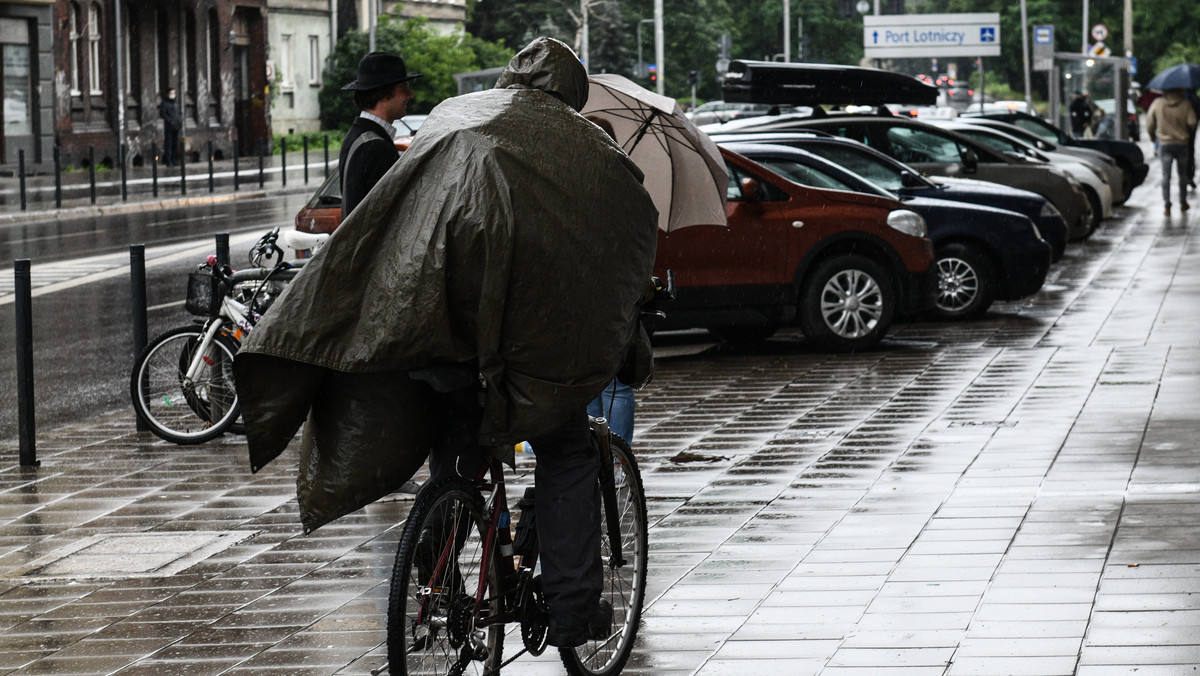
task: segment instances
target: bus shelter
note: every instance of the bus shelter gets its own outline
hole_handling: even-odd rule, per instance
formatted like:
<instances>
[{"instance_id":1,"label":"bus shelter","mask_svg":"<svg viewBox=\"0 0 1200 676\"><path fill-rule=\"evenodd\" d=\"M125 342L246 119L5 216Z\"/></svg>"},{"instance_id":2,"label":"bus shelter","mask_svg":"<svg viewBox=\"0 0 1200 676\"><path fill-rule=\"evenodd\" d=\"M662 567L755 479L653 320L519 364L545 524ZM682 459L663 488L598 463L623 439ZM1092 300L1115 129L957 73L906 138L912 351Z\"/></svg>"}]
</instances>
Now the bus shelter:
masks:
<instances>
[{"instance_id":1,"label":"bus shelter","mask_svg":"<svg viewBox=\"0 0 1200 676\"><path fill-rule=\"evenodd\" d=\"M1069 105L1075 97L1086 92L1094 105L1113 118L1113 139L1131 140L1129 131L1131 126L1136 128L1136 108L1130 92L1131 78L1129 72L1130 60L1118 57L1101 57L1062 52L1054 54L1054 66L1050 76L1049 116L1052 121L1066 131L1071 132ZM1134 115L1135 124L1129 124L1129 115Z\"/></svg>"}]
</instances>

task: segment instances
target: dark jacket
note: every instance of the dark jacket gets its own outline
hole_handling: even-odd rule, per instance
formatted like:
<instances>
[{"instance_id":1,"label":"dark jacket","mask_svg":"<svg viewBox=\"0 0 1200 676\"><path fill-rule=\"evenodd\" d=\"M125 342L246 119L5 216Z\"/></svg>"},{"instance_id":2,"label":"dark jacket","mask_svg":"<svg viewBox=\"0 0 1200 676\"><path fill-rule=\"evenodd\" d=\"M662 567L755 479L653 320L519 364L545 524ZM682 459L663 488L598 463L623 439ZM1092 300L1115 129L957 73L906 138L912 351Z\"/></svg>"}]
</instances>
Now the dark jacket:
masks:
<instances>
[{"instance_id":1,"label":"dark jacket","mask_svg":"<svg viewBox=\"0 0 1200 676\"><path fill-rule=\"evenodd\" d=\"M389 169L393 166L400 156L391 138L381 125L362 116L354 121L342 144L338 163L341 170L342 218L344 221ZM354 143L363 134L370 134L355 150L352 160L349 156Z\"/></svg>"},{"instance_id":2,"label":"dark jacket","mask_svg":"<svg viewBox=\"0 0 1200 676\"><path fill-rule=\"evenodd\" d=\"M164 121L165 128L176 131L179 131L182 127L182 118L178 102L167 99L163 99L159 107L160 116Z\"/></svg>"}]
</instances>

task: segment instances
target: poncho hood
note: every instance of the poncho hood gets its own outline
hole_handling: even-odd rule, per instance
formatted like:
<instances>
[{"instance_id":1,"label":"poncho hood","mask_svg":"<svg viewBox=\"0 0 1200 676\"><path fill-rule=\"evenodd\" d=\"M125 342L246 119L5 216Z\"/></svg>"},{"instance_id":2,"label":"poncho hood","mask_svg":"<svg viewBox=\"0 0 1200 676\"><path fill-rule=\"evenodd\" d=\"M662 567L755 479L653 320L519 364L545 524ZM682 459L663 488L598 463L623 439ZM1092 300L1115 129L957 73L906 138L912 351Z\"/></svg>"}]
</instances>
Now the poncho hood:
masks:
<instances>
[{"instance_id":1,"label":"poncho hood","mask_svg":"<svg viewBox=\"0 0 1200 676\"><path fill-rule=\"evenodd\" d=\"M559 42L540 38L513 59L504 87L448 99L432 110L408 150L334 233L253 330L234 361L253 471L280 455L306 420L298 483L301 517L308 530L394 491L420 467L436 438L420 396L426 385L408 377L409 370L449 364L476 374L486 388L480 444L510 452L514 443L555 429L594 398L616 374L633 334L640 300L653 268L658 216L635 164L609 137L572 108L583 103L587 86L577 59Z\"/></svg>"},{"instance_id":2,"label":"poncho hood","mask_svg":"<svg viewBox=\"0 0 1200 676\"><path fill-rule=\"evenodd\" d=\"M589 88L586 71L576 54L564 43L556 39L543 37L533 41L512 58L497 80L496 89L524 88L541 90L555 97L576 111L582 110L587 100Z\"/></svg>"}]
</instances>

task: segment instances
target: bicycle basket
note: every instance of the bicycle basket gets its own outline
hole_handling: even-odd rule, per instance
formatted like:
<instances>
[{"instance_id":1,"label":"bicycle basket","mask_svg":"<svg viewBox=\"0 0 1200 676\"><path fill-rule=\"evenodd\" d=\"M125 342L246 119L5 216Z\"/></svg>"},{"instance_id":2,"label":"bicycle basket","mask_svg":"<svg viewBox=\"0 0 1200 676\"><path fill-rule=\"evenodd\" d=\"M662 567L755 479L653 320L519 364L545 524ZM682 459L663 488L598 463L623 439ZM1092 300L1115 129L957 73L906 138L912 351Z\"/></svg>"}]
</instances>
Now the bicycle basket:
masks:
<instances>
[{"instance_id":1,"label":"bicycle basket","mask_svg":"<svg viewBox=\"0 0 1200 676\"><path fill-rule=\"evenodd\" d=\"M189 274L185 304L185 309L191 314L205 317L214 315L217 311L221 295L217 290L218 280L211 272L211 270L206 269L193 272Z\"/></svg>"}]
</instances>

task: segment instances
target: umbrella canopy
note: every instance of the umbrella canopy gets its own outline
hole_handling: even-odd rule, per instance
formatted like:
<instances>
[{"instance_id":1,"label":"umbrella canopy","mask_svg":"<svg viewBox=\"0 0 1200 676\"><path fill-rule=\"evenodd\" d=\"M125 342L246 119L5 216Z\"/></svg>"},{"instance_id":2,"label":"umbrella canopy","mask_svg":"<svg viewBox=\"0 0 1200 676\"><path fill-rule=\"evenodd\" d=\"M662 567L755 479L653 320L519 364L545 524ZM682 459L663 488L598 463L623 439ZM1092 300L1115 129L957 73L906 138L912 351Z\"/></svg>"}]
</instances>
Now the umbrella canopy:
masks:
<instances>
[{"instance_id":1,"label":"umbrella canopy","mask_svg":"<svg viewBox=\"0 0 1200 676\"><path fill-rule=\"evenodd\" d=\"M659 228L666 232L694 225L726 225L725 205L728 176L724 162L715 144L688 119L674 100L649 91L620 75L601 74L589 76L590 85L587 103L580 114L607 120L612 126L615 139L645 175L645 186L659 212Z\"/></svg>"},{"instance_id":2,"label":"umbrella canopy","mask_svg":"<svg viewBox=\"0 0 1200 676\"><path fill-rule=\"evenodd\" d=\"M1200 65L1194 64L1179 64L1157 73L1146 86L1146 88L1162 91L1173 89L1179 89L1192 90L1200 88Z\"/></svg>"}]
</instances>

